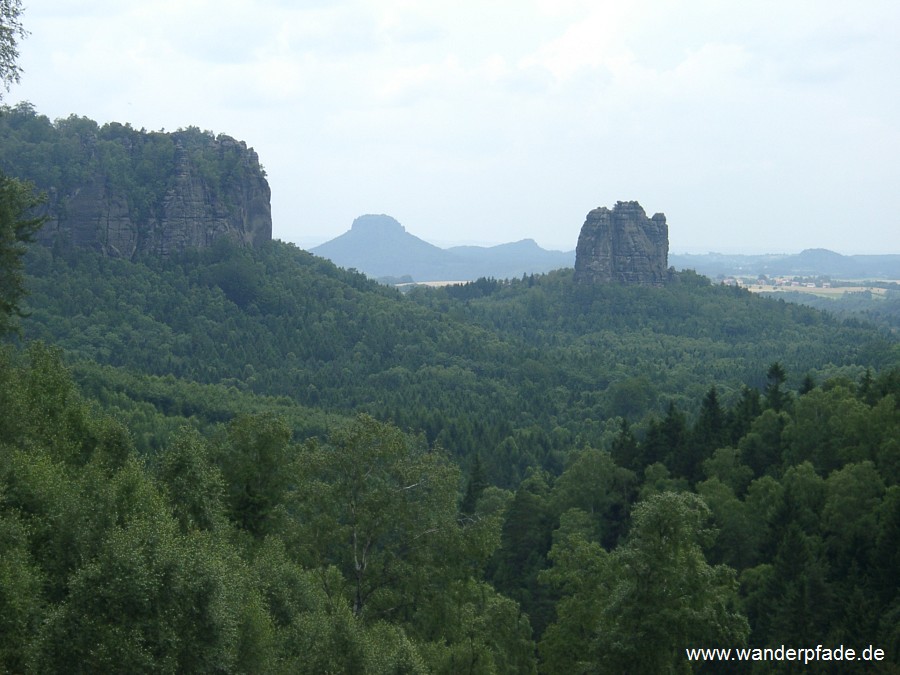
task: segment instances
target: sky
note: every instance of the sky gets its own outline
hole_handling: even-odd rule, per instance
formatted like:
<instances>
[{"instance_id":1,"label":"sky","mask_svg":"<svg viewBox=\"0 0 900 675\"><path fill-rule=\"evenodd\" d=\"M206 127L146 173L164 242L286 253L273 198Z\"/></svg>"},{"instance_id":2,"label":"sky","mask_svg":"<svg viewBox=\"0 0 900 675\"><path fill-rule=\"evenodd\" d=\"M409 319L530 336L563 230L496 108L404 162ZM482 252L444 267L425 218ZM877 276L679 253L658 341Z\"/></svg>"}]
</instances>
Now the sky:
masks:
<instances>
[{"instance_id":1,"label":"sky","mask_svg":"<svg viewBox=\"0 0 900 675\"><path fill-rule=\"evenodd\" d=\"M842 253L900 253L900 3L895 0L511 0L334 0L25 0L22 22L31 35L19 45L22 80L3 96L8 105L26 99L51 120L76 115L154 130L195 126L241 139L258 152L272 190L273 236L308 248L344 233L359 214L386 213L413 234L441 246L463 243L488 245L531 238L547 249L572 250L589 210L637 199L649 214L666 213L671 252L792 253L824 247Z\"/></svg>"}]
</instances>

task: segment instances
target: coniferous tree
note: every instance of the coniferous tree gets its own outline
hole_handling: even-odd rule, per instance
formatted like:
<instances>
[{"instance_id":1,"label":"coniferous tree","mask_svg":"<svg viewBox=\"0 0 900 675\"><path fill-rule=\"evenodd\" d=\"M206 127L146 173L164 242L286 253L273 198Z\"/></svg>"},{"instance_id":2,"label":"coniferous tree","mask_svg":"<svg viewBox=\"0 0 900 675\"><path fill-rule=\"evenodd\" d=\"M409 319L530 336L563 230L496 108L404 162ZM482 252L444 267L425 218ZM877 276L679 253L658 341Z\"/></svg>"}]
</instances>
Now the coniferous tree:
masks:
<instances>
[{"instance_id":1,"label":"coniferous tree","mask_svg":"<svg viewBox=\"0 0 900 675\"><path fill-rule=\"evenodd\" d=\"M637 471L643 468L641 454L639 445L626 419L622 417L619 433L614 440L612 445L611 452L613 458L619 466L626 468L632 471Z\"/></svg>"},{"instance_id":2,"label":"coniferous tree","mask_svg":"<svg viewBox=\"0 0 900 675\"><path fill-rule=\"evenodd\" d=\"M741 390L741 396L735 404L728 412L729 443L735 446L750 429L753 422L762 412L761 395L757 389L743 386Z\"/></svg>"},{"instance_id":3,"label":"coniferous tree","mask_svg":"<svg viewBox=\"0 0 900 675\"><path fill-rule=\"evenodd\" d=\"M701 465L704 460L710 457L715 450L727 444L728 438L727 419L725 411L719 402L717 389L714 384L704 397L702 402L698 419L691 430L690 439L688 446L691 457L691 462L688 467L689 472L686 476L694 483L702 477Z\"/></svg>"},{"instance_id":4,"label":"coniferous tree","mask_svg":"<svg viewBox=\"0 0 900 675\"><path fill-rule=\"evenodd\" d=\"M641 461L646 466L661 462L665 464L667 468L680 475L685 463L684 453L687 440L687 424L683 413L679 410L674 402L670 402L668 407L666 416L661 421L653 420L650 425L644 441L641 446Z\"/></svg>"},{"instance_id":5,"label":"coniferous tree","mask_svg":"<svg viewBox=\"0 0 900 675\"><path fill-rule=\"evenodd\" d=\"M802 396L810 392L816 388L816 384L811 374L807 373L804 377L800 388L798 393Z\"/></svg>"},{"instance_id":6,"label":"coniferous tree","mask_svg":"<svg viewBox=\"0 0 900 675\"><path fill-rule=\"evenodd\" d=\"M480 458L480 453L476 453L467 479L466 490L459 509L461 513L470 516L475 513L477 503L482 494L489 483L486 481Z\"/></svg>"},{"instance_id":7,"label":"coniferous tree","mask_svg":"<svg viewBox=\"0 0 900 675\"><path fill-rule=\"evenodd\" d=\"M789 394L782 389L787 377L784 368L780 363L776 361L771 364L767 372L767 383L764 394L766 407L778 412L784 409L789 401Z\"/></svg>"}]
</instances>

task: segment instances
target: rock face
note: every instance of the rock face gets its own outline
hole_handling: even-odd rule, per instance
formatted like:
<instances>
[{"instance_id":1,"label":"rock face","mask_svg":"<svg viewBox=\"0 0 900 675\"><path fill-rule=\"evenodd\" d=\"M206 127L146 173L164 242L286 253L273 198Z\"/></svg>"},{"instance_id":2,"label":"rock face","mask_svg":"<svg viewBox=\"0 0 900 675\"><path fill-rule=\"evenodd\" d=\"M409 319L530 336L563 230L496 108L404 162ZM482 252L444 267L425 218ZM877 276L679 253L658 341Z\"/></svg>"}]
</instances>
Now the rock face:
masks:
<instances>
[{"instance_id":1,"label":"rock face","mask_svg":"<svg viewBox=\"0 0 900 675\"><path fill-rule=\"evenodd\" d=\"M619 201L612 210L601 206L588 214L580 233L576 250L575 280L584 283L617 283L651 285L663 285L669 278L667 259L668 255L668 229L664 214L658 213L650 219L637 201L623 202Z\"/></svg>"},{"instance_id":2,"label":"rock face","mask_svg":"<svg viewBox=\"0 0 900 675\"><path fill-rule=\"evenodd\" d=\"M269 187L255 151L244 143L223 135L206 138L202 148L191 146L175 132L172 136L174 140L174 151L163 170L165 180L157 193L141 204L137 203L143 184L123 186L112 168L99 163L80 183L62 191L50 186L43 212L47 219L37 238L51 247L59 241L68 246L99 250L110 256L132 258L140 254L166 255L189 248L204 248L223 237L241 245L256 246L272 239L272 224Z\"/></svg>"}]
</instances>

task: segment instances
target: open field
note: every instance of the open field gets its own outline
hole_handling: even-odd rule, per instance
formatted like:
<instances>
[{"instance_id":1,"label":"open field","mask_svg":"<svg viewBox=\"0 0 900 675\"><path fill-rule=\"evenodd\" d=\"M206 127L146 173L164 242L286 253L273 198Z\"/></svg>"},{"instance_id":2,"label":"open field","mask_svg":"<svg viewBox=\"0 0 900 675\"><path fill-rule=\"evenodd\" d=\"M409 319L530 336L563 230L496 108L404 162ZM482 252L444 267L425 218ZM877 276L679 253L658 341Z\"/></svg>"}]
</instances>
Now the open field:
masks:
<instances>
[{"instance_id":1,"label":"open field","mask_svg":"<svg viewBox=\"0 0 900 675\"><path fill-rule=\"evenodd\" d=\"M874 297L884 297L888 291L884 288L872 286L846 286L826 288L819 287L791 286L778 285L780 286L753 284L744 286L750 291L756 293L786 293L795 292L831 298L837 298L852 293L858 293L871 292Z\"/></svg>"},{"instance_id":2,"label":"open field","mask_svg":"<svg viewBox=\"0 0 900 675\"><path fill-rule=\"evenodd\" d=\"M405 288L419 286L439 287L451 285L462 285L471 282L467 281L451 281L432 281L412 282L396 284L396 288Z\"/></svg>"}]
</instances>

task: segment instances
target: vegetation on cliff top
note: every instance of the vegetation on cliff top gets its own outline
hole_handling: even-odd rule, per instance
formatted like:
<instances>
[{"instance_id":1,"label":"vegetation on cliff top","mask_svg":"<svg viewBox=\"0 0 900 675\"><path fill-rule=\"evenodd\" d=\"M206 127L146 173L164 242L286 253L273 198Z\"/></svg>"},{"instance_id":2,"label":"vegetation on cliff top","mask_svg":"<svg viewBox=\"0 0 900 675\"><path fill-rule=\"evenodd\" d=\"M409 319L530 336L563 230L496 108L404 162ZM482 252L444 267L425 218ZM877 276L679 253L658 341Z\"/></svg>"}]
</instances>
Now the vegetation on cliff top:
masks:
<instances>
[{"instance_id":1,"label":"vegetation on cliff top","mask_svg":"<svg viewBox=\"0 0 900 675\"><path fill-rule=\"evenodd\" d=\"M0 170L33 183L52 197L50 204L52 217L64 214L67 198L86 185L99 181L126 198L133 222L142 224L159 215L163 200L177 177L179 160L189 156L189 164L201 177L216 197L226 202L234 196L229 193L230 183L241 181L241 173L250 170L242 160L246 147L232 138L193 127L172 132L137 130L130 125L113 122L100 125L88 118L75 115L53 121L40 114L28 102L0 108Z\"/></svg>"}]
</instances>

